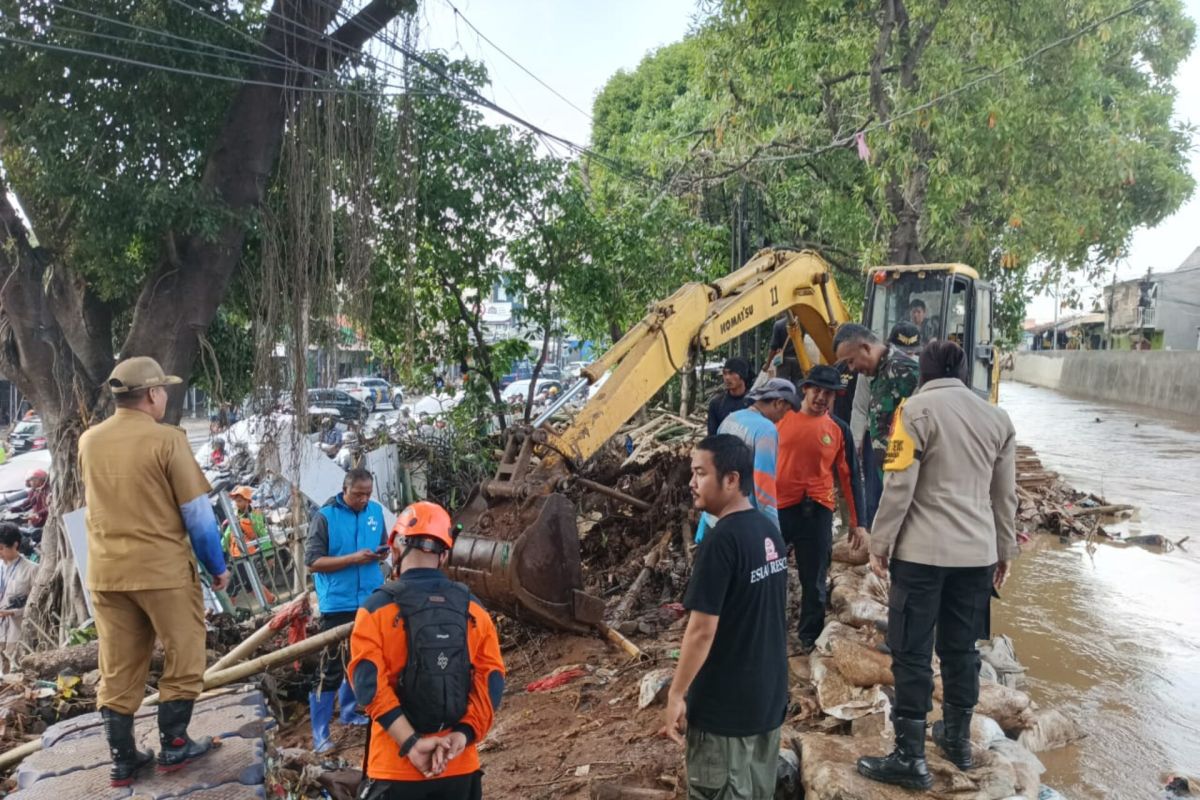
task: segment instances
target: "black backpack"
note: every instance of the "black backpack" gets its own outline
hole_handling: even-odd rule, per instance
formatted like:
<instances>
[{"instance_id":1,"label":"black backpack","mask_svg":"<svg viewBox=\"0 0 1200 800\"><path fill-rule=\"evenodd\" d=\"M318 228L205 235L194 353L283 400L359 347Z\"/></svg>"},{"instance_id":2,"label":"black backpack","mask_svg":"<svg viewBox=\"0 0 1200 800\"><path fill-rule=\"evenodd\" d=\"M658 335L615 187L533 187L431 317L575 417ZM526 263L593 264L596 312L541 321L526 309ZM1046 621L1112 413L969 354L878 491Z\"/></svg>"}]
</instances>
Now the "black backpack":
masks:
<instances>
[{"instance_id":1,"label":"black backpack","mask_svg":"<svg viewBox=\"0 0 1200 800\"><path fill-rule=\"evenodd\" d=\"M435 592L409 584L402 579L389 582L382 587L400 608L397 620L404 619L408 652L406 664L398 678L396 688L404 714L418 733L429 734L448 729L459 722L466 713L472 678L468 638L470 590L461 583L447 581Z\"/></svg>"}]
</instances>

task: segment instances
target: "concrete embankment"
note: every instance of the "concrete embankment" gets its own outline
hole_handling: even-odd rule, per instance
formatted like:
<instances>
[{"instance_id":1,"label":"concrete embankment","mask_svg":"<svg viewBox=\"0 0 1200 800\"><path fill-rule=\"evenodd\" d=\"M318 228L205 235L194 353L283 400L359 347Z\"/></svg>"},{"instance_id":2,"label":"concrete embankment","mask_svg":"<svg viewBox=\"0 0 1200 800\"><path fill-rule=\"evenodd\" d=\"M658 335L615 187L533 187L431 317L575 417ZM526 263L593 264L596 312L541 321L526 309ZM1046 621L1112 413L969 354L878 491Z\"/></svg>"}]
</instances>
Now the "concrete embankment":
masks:
<instances>
[{"instance_id":1,"label":"concrete embankment","mask_svg":"<svg viewBox=\"0 0 1200 800\"><path fill-rule=\"evenodd\" d=\"M1142 405L1176 414L1200 415L1200 352L1168 351L1129 352L1119 351L1060 351L1056 352L1021 352L1013 355L1013 370L1005 376L1019 381L1093 399Z\"/></svg>"}]
</instances>

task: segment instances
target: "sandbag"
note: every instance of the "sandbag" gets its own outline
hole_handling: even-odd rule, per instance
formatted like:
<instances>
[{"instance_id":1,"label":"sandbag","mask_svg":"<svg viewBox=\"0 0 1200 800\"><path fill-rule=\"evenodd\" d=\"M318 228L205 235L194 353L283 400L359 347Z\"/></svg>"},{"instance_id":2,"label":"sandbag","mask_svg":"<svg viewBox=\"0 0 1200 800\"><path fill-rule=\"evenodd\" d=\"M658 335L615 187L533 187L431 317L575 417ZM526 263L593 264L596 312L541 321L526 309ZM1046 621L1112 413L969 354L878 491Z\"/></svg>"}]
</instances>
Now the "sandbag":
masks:
<instances>
[{"instance_id":1,"label":"sandbag","mask_svg":"<svg viewBox=\"0 0 1200 800\"><path fill-rule=\"evenodd\" d=\"M850 548L848 539L843 539L834 543L832 550L832 561L854 565L860 565L867 564L869 560L869 552L866 545L856 550Z\"/></svg>"},{"instance_id":2,"label":"sandbag","mask_svg":"<svg viewBox=\"0 0 1200 800\"><path fill-rule=\"evenodd\" d=\"M1026 670L1017 660L1011 638L1005 635L997 635L990 640L980 645L978 649L983 662L991 667L996 675L996 682L1015 689L1023 682Z\"/></svg>"},{"instance_id":3,"label":"sandbag","mask_svg":"<svg viewBox=\"0 0 1200 800\"><path fill-rule=\"evenodd\" d=\"M926 794L872 781L858 774L856 768L857 759L864 755L884 755L892 749L891 738L861 738L813 733L799 735L801 774L806 800L914 800L921 797L952 797L956 800L1000 800L1015 794L1016 780L1012 765L1000 755L986 751L979 751L980 765L965 774L937 755L935 746L928 745L929 766L935 784Z\"/></svg>"},{"instance_id":4,"label":"sandbag","mask_svg":"<svg viewBox=\"0 0 1200 800\"><path fill-rule=\"evenodd\" d=\"M862 687L854 686L845 679L833 664L831 659L814 650L811 656L812 677L821 709L828 715L843 720L852 720L865 715L882 711L886 706L887 700L878 686Z\"/></svg>"},{"instance_id":5,"label":"sandbag","mask_svg":"<svg viewBox=\"0 0 1200 800\"><path fill-rule=\"evenodd\" d=\"M888 618L888 607L866 597L856 596L836 612L836 620L856 628L873 627L878 623L885 624Z\"/></svg>"},{"instance_id":6,"label":"sandbag","mask_svg":"<svg viewBox=\"0 0 1200 800\"><path fill-rule=\"evenodd\" d=\"M869 687L879 685L894 685L894 679L891 667L891 657L852 639L838 637L831 641L832 662L838 671L849 684L859 687Z\"/></svg>"},{"instance_id":7,"label":"sandbag","mask_svg":"<svg viewBox=\"0 0 1200 800\"><path fill-rule=\"evenodd\" d=\"M1040 785L1040 777L1045 771L1045 767L1039 759L1017 742L1007 738L1002 738L993 742L989 749L1002 755L1009 761L1013 768L1016 776L1016 790L1022 796L1028 798L1034 798L1038 796Z\"/></svg>"},{"instance_id":8,"label":"sandbag","mask_svg":"<svg viewBox=\"0 0 1200 800\"><path fill-rule=\"evenodd\" d=\"M972 715L970 734L971 742L987 750L993 742L1007 738L998 723L989 717L977 712Z\"/></svg>"},{"instance_id":9,"label":"sandbag","mask_svg":"<svg viewBox=\"0 0 1200 800\"><path fill-rule=\"evenodd\" d=\"M1034 710L1031 699L1024 692L993 683L981 683L979 698L975 708L975 712L991 718L997 722L1006 734L1016 736L1034 722ZM943 688L940 678L935 680L934 691L934 699L941 703L943 699Z\"/></svg>"},{"instance_id":10,"label":"sandbag","mask_svg":"<svg viewBox=\"0 0 1200 800\"><path fill-rule=\"evenodd\" d=\"M1074 721L1057 709L1035 712L1033 722L1021 732L1018 738L1019 743L1030 752L1036 753L1059 748L1082 738L1085 734Z\"/></svg>"}]
</instances>

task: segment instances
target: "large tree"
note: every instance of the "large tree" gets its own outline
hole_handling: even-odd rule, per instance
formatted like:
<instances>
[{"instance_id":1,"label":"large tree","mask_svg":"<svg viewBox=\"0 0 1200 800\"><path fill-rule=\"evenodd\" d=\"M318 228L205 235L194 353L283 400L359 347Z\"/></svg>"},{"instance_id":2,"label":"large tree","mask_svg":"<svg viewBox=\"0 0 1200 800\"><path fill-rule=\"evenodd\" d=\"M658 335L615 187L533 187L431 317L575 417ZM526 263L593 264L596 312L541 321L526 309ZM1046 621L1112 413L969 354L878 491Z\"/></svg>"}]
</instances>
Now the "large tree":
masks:
<instances>
[{"instance_id":1,"label":"large tree","mask_svg":"<svg viewBox=\"0 0 1200 800\"><path fill-rule=\"evenodd\" d=\"M273 180L288 125L295 125L302 108L344 90L362 46L400 13L413 8L414 0L372 0L357 10L343 10L340 0L276 0L271 4L187 4L170 0L103 0L77 10L61 3L3 0L5 77L0 82L0 161L6 169L0 184L0 371L15 383L46 421L53 461L53 510L43 538L43 561L27 615L33 639L53 642L85 612L61 523L61 514L83 503L75 465L79 433L109 410L105 382L117 356L151 355L170 373L189 377L205 346L206 336L237 272L256 270L256 262L243 257ZM169 418L179 420L182 390L172 393ZM11 192L22 202L29 225L17 212Z\"/></svg>"},{"instance_id":2,"label":"large tree","mask_svg":"<svg viewBox=\"0 0 1200 800\"><path fill-rule=\"evenodd\" d=\"M1193 189L1186 165L1192 130L1173 123L1173 74L1192 46L1193 25L1174 0L1132 4L1124 0L1034 1L1017 4L966 4L935 0L724 0L690 37L647 58L635 72L614 77L597 99L595 143L602 151L657 171L677 196L723 201L732 222L744 224L747 193L755 200L759 239L813 245L844 265L965 261L1002 283L1008 325L1020 320L1028 271L1089 273L1121 257L1135 228L1155 224L1177 208Z\"/></svg>"}]
</instances>

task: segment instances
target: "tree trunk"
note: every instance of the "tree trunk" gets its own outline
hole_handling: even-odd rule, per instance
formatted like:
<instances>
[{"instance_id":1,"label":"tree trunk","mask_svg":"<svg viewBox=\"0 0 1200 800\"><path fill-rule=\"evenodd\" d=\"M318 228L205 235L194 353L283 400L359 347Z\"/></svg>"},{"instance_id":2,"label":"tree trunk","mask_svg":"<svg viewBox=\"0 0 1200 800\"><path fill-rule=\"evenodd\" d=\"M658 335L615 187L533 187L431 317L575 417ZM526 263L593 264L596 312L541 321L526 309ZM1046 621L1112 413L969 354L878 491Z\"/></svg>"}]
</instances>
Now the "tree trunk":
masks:
<instances>
[{"instance_id":1,"label":"tree trunk","mask_svg":"<svg viewBox=\"0 0 1200 800\"><path fill-rule=\"evenodd\" d=\"M328 30L342 3L329 0L275 0L270 11L263 47L288 56L291 66L255 66L247 77L263 84L244 84L236 94L205 163L199 192L225 211L227 222L213 235L164 233L164 254L157 269L146 280L132 312L132 324L120 351L122 356L152 355L167 372L185 378L185 384L171 391L167 421L180 420L185 390L205 334L240 262L247 231L262 203L280 151L287 115L302 93L294 90L312 85L314 74L334 68L402 11L415 11L415 0L374 0L317 45L304 29ZM83 280L44 249L32 247L29 234L7 197L7 186L0 181L0 371L15 384L43 417L52 456L51 510L42 540L43 558L25 617L24 640L34 645L59 645L67 630L86 616L72 555L61 524L62 514L83 505L83 493L76 468L79 435L112 407L105 383L114 363L112 309L100 302Z\"/></svg>"}]
</instances>

